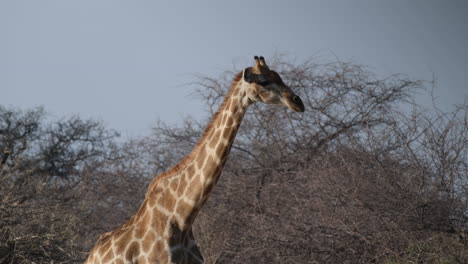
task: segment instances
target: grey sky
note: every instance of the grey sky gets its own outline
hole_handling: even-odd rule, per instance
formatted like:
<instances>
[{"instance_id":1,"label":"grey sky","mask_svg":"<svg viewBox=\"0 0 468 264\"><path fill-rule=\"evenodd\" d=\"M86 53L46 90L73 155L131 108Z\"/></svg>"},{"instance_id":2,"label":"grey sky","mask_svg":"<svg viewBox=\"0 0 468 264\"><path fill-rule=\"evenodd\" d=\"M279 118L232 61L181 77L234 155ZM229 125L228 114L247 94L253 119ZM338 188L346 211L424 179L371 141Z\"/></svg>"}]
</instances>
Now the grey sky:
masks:
<instances>
[{"instance_id":1,"label":"grey sky","mask_svg":"<svg viewBox=\"0 0 468 264\"><path fill-rule=\"evenodd\" d=\"M42 105L56 117L74 114L101 119L110 127L119 130L125 135L145 135L157 119L176 123L189 114L200 117L204 114L200 102L189 96L191 87L182 84L192 81L194 74L215 75L225 69L231 69L233 63L241 67L249 65L253 55L262 55L267 58L276 53L283 53L298 60L318 55L350 60L367 65L379 73L403 73L415 78L430 79L433 73L438 77L438 88L435 92L444 106L463 102L468 93L468 55L466 51L468 36L468 1L399 1L227 1L166 1L120 1L114 0L38 1L2 0L0 6L0 104L24 108Z\"/></svg>"}]
</instances>

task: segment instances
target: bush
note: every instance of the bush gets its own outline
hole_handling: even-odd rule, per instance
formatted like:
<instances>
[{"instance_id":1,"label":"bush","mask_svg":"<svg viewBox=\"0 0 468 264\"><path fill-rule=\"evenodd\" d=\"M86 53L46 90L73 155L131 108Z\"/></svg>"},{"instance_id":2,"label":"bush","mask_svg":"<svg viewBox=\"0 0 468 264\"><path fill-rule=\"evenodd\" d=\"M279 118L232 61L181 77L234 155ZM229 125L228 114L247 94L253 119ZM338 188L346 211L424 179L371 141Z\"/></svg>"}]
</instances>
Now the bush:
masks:
<instances>
[{"instance_id":1,"label":"bush","mask_svg":"<svg viewBox=\"0 0 468 264\"><path fill-rule=\"evenodd\" d=\"M279 71L286 83L302 97L307 110L304 114L295 114L283 108L261 105L252 106L245 117L222 176L196 221L194 231L207 263L467 263L468 259L466 232L468 205L468 139L468 105L459 106L450 114L436 109L422 109L411 100L416 91L421 91L428 82L413 80L401 74L380 78L361 65L341 62L317 64L310 60L300 64L290 64L278 57L272 67ZM188 154L201 135L206 123L188 117L178 128L158 121L151 135L117 144L114 140L115 133L104 128L100 122L73 117L46 124L42 108L23 111L0 107L0 146L3 151L0 161L0 263L75 263L82 262L100 234L119 226L134 213L143 199L147 185L153 176L166 170ZM211 118L225 94L234 72L227 72L218 77L201 77L196 83L198 94Z\"/></svg>"}]
</instances>

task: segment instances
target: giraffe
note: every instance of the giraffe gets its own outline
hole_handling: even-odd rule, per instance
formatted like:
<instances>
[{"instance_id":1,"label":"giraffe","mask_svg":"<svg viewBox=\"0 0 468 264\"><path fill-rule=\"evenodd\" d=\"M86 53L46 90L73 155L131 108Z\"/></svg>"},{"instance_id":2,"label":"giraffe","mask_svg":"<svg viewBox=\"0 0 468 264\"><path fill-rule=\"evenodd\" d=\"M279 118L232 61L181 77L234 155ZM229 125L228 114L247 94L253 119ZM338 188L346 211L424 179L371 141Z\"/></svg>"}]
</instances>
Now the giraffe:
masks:
<instances>
[{"instance_id":1,"label":"giraffe","mask_svg":"<svg viewBox=\"0 0 468 264\"><path fill-rule=\"evenodd\" d=\"M240 124L249 105L256 102L261 102L269 104L285 105L294 112L304 112L304 106L301 100L282 80L278 73L269 69L264 58L255 56L255 66L247 68L237 74L222 104L205 130L202 137L191 152L171 169L155 177L150 184L144 200L136 214L131 217L128 222L111 232L101 235L85 263L198 263L203 263L203 258L192 232L192 225L198 213L206 201L213 187L219 178Z\"/></svg>"}]
</instances>

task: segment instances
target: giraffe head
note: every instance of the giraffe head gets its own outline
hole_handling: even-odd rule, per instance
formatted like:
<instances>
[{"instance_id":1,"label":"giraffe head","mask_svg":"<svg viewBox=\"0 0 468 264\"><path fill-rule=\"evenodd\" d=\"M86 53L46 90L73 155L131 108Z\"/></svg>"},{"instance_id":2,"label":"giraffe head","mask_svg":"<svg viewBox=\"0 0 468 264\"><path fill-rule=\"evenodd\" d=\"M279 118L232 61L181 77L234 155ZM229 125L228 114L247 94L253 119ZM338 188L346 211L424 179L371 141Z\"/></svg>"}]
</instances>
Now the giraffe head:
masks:
<instances>
[{"instance_id":1,"label":"giraffe head","mask_svg":"<svg viewBox=\"0 0 468 264\"><path fill-rule=\"evenodd\" d=\"M284 105L295 112L304 112L304 106L301 99L284 83L278 73L272 70L270 70L266 63L264 58L255 56L255 66L244 69L242 79L245 85L247 95L251 101L256 102L258 101L270 104Z\"/></svg>"}]
</instances>

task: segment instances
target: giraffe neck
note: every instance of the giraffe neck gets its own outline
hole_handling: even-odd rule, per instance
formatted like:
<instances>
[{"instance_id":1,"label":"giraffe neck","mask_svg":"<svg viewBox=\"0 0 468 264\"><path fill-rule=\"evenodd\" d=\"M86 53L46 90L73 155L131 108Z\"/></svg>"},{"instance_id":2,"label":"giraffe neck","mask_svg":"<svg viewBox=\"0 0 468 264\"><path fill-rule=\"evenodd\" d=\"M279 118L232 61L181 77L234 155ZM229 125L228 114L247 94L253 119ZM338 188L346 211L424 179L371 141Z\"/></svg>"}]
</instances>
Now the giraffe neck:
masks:
<instances>
[{"instance_id":1,"label":"giraffe neck","mask_svg":"<svg viewBox=\"0 0 468 264\"><path fill-rule=\"evenodd\" d=\"M229 91L218 111L213 118L205 131L204 135L197 145L192 154L194 157L192 164L196 168L195 173L188 172L187 175L194 184L188 188L196 187L199 191L200 196L198 200L204 202L209 194L213 185L217 182L229 154L232 145L247 108L251 102L247 97L242 86L242 82L238 82Z\"/></svg>"},{"instance_id":2,"label":"giraffe neck","mask_svg":"<svg viewBox=\"0 0 468 264\"><path fill-rule=\"evenodd\" d=\"M247 96L241 72L236 76L230 89L218 111L214 116L205 130L202 137L196 145L192 152L170 170L154 178L149 187L144 201L135 217L135 222L148 210L149 215L157 215L161 218L157 221L152 220L152 225L159 226L156 222L160 222L176 224L180 231L189 230L200 209L206 201L213 187L220 175L227 158L238 129L240 125L248 106L252 103ZM154 228L161 232L167 232L167 224ZM166 218L170 222L164 222Z\"/></svg>"},{"instance_id":3,"label":"giraffe neck","mask_svg":"<svg viewBox=\"0 0 468 264\"><path fill-rule=\"evenodd\" d=\"M185 164L179 174L177 193L179 195L174 210L176 214L177 224L181 230L185 230L189 229L198 213L206 201L213 187L217 182L228 156L232 145L247 108L251 103L246 94L243 83L240 79L241 75L238 75L218 111L211 120L202 137L195 147L191 154L187 157L189 161Z\"/></svg>"}]
</instances>

